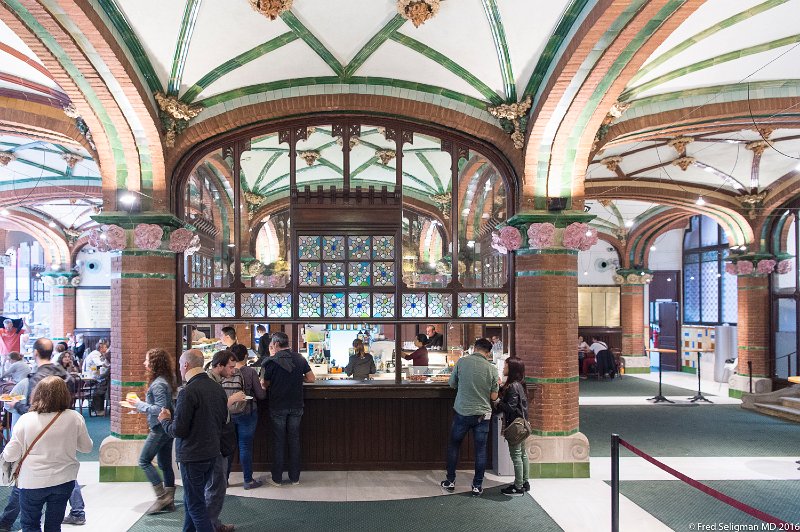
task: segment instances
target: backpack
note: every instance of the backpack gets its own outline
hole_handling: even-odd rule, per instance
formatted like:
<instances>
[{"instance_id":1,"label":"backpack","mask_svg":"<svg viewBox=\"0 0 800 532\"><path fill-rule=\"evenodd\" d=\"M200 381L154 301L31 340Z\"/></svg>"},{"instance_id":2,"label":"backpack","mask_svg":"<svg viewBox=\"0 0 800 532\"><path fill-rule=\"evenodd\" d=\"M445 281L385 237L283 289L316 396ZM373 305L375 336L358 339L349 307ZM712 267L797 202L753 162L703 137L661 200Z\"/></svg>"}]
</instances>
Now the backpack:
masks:
<instances>
[{"instance_id":1,"label":"backpack","mask_svg":"<svg viewBox=\"0 0 800 532\"><path fill-rule=\"evenodd\" d=\"M223 379L220 383L228 398L235 393L240 391L246 394L244 387L243 378L240 372L237 370L233 376ZM241 414L248 409L248 400L236 402L229 406L228 410L231 415Z\"/></svg>"}]
</instances>

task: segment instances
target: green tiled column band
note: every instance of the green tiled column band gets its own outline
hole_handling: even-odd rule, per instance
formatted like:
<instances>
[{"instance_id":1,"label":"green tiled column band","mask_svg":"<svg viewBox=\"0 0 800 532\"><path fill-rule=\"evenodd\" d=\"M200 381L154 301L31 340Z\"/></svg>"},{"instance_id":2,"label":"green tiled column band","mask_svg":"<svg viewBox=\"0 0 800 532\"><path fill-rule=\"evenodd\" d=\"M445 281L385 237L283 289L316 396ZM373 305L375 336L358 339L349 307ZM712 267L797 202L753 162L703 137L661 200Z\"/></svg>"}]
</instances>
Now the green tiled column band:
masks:
<instances>
[{"instance_id":1,"label":"green tiled column band","mask_svg":"<svg viewBox=\"0 0 800 532\"><path fill-rule=\"evenodd\" d=\"M627 334L623 334L622 337L625 338L637 338L642 337L645 335L642 333L631 333Z\"/></svg>"},{"instance_id":2,"label":"green tiled column band","mask_svg":"<svg viewBox=\"0 0 800 532\"><path fill-rule=\"evenodd\" d=\"M560 384L567 383L578 382L579 378L577 375L573 377L553 378L525 377L525 382L532 384Z\"/></svg>"},{"instance_id":3,"label":"green tiled column band","mask_svg":"<svg viewBox=\"0 0 800 532\"><path fill-rule=\"evenodd\" d=\"M513 252L518 255L578 255L578 250L569 249L561 248L549 248L545 249L520 249Z\"/></svg>"},{"instance_id":4,"label":"green tiled column band","mask_svg":"<svg viewBox=\"0 0 800 532\"><path fill-rule=\"evenodd\" d=\"M589 478L590 474L590 462L565 462L563 463L530 463L529 468L529 476L531 479L538 478Z\"/></svg>"},{"instance_id":5,"label":"green tiled column band","mask_svg":"<svg viewBox=\"0 0 800 532\"><path fill-rule=\"evenodd\" d=\"M760 290L767 290L768 286L764 285L766 286L739 286L738 289L739 291Z\"/></svg>"},{"instance_id":6,"label":"green tiled column band","mask_svg":"<svg viewBox=\"0 0 800 532\"><path fill-rule=\"evenodd\" d=\"M763 351L768 350L768 347L762 346L746 346L740 345L739 344L738 349L743 350Z\"/></svg>"},{"instance_id":7,"label":"green tiled column band","mask_svg":"<svg viewBox=\"0 0 800 532\"><path fill-rule=\"evenodd\" d=\"M120 434L112 431L110 434L114 437L123 440L143 440L147 439L147 435L129 434Z\"/></svg>"},{"instance_id":8,"label":"green tiled column band","mask_svg":"<svg viewBox=\"0 0 800 532\"><path fill-rule=\"evenodd\" d=\"M146 382L132 381L126 381L112 380L111 383L112 385L130 387L142 387L148 384Z\"/></svg>"},{"instance_id":9,"label":"green tiled column band","mask_svg":"<svg viewBox=\"0 0 800 532\"><path fill-rule=\"evenodd\" d=\"M113 273L111 276L112 279L147 279L170 280L175 280L176 277L175 274L153 273Z\"/></svg>"},{"instance_id":10,"label":"green tiled column band","mask_svg":"<svg viewBox=\"0 0 800 532\"><path fill-rule=\"evenodd\" d=\"M517 277L525 277L548 276L558 276L573 277L577 277L577 272L573 271L540 270L530 270L526 271L517 271L516 274Z\"/></svg>"},{"instance_id":11,"label":"green tiled column band","mask_svg":"<svg viewBox=\"0 0 800 532\"><path fill-rule=\"evenodd\" d=\"M137 466L100 466L99 479L100 482L149 482L143 470Z\"/></svg>"},{"instance_id":12,"label":"green tiled column band","mask_svg":"<svg viewBox=\"0 0 800 532\"><path fill-rule=\"evenodd\" d=\"M766 375L758 374L754 374L753 373L752 378L770 378ZM738 373L737 371L736 375L747 378L752 377L748 374Z\"/></svg>"},{"instance_id":13,"label":"green tiled column band","mask_svg":"<svg viewBox=\"0 0 800 532\"><path fill-rule=\"evenodd\" d=\"M624 368L625 374L650 374L651 372L650 367L638 367L628 368ZM625 356L638 356L636 355L622 355Z\"/></svg>"},{"instance_id":14,"label":"green tiled column band","mask_svg":"<svg viewBox=\"0 0 800 532\"><path fill-rule=\"evenodd\" d=\"M124 256L155 256L170 257L175 255L175 253L170 251L162 250L123 250L119 253Z\"/></svg>"},{"instance_id":15,"label":"green tiled column band","mask_svg":"<svg viewBox=\"0 0 800 532\"><path fill-rule=\"evenodd\" d=\"M532 429L532 435L550 437L558 437L569 436L578 433L578 429L575 429L567 431L541 431L536 429Z\"/></svg>"}]
</instances>

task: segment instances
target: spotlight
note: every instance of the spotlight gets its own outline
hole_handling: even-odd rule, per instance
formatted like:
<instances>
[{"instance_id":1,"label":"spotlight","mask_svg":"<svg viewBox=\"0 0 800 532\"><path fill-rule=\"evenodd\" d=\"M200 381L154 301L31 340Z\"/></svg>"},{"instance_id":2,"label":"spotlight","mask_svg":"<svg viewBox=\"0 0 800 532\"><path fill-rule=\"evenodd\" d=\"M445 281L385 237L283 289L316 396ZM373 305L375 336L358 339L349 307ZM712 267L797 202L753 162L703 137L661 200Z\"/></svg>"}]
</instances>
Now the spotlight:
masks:
<instances>
[{"instance_id":1,"label":"spotlight","mask_svg":"<svg viewBox=\"0 0 800 532\"><path fill-rule=\"evenodd\" d=\"M695 203L699 206L702 206L706 204L706 202L702 196L699 196Z\"/></svg>"},{"instance_id":2,"label":"spotlight","mask_svg":"<svg viewBox=\"0 0 800 532\"><path fill-rule=\"evenodd\" d=\"M656 247L655 245L651 245L650 248L651 251L656 251Z\"/></svg>"},{"instance_id":3,"label":"spotlight","mask_svg":"<svg viewBox=\"0 0 800 532\"><path fill-rule=\"evenodd\" d=\"M228 246L229 248L233 248L235 247L235 243L229 243Z\"/></svg>"},{"instance_id":4,"label":"spotlight","mask_svg":"<svg viewBox=\"0 0 800 532\"><path fill-rule=\"evenodd\" d=\"M467 243L467 247L472 248L474 248L475 244L475 241L473 240L469 240Z\"/></svg>"},{"instance_id":5,"label":"spotlight","mask_svg":"<svg viewBox=\"0 0 800 532\"><path fill-rule=\"evenodd\" d=\"M665 280L667 280L667 282L671 282L673 280L669 277Z\"/></svg>"},{"instance_id":6,"label":"spotlight","mask_svg":"<svg viewBox=\"0 0 800 532\"><path fill-rule=\"evenodd\" d=\"M588 276L588 271L584 271L583 274L584 276Z\"/></svg>"},{"instance_id":7,"label":"spotlight","mask_svg":"<svg viewBox=\"0 0 800 532\"><path fill-rule=\"evenodd\" d=\"M746 245L742 245L738 248L742 251L746 251L747 250L747 246Z\"/></svg>"},{"instance_id":8,"label":"spotlight","mask_svg":"<svg viewBox=\"0 0 800 532\"><path fill-rule=\"evenodd\" d=\"M51 228L56 228L57 226L57 225L54 221L50 221L48 225Z\"/></svg>"},{"instance_id":9,"label":"spotlight","mask_svg":"<svg viewBox=\"0 0 800 532\"><path fill-rule=\"evenodd\" d=\"M0 215L4 216L8 216L10 213L8 209L4 208L1 210L0 211Z\"/></svg>"},{"instance_id":10,"label":"spotlight","mask_svg":"<svg viewBox=\"0 0 800 532\"><path fill-rule=\"evenodd\" d=\"M695 280L695 278L696 277L692 276L690 278L691 281Z\"/></svg>"},{"instance_id":11,"label":"spotlight","mask_svg":"<svg viewBox=\"0 0 800 532\"><path fill-rule=\"evenodd\" d=\"M632 220L625 220L624 224L626 228L630 228L634 225L634 221Z\"/></svg>"},{"instance_id":12,"label":"spotlight","mask_svg":"<svg viewBox=\"0 0 800 532\"><path fill-rule=\"evenodd\" d=\"M126 206L130 206L134 204L137 200L136 196L133 194L129 192L122 194L119 198L120 203Z\"/></svg>"}]
</instances>

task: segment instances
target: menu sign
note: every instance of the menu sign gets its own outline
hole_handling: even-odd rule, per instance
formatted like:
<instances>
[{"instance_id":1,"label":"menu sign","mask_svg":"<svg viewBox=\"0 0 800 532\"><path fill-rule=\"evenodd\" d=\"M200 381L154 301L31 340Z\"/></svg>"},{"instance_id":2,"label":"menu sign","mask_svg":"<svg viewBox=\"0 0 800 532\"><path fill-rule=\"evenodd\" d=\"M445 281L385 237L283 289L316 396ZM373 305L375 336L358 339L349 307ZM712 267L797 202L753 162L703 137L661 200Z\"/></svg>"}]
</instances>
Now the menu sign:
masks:
<instances>
[{"instance_id":1,"label":"menu sign","mask_svg":"<svg viewBox=\"0 0 800 532\"><path fill-rule=\"evenodd\" d=\"M76 328L81 329L111 329L111 296L110 289L76 289Z\"/></svg>"}]
</instances>

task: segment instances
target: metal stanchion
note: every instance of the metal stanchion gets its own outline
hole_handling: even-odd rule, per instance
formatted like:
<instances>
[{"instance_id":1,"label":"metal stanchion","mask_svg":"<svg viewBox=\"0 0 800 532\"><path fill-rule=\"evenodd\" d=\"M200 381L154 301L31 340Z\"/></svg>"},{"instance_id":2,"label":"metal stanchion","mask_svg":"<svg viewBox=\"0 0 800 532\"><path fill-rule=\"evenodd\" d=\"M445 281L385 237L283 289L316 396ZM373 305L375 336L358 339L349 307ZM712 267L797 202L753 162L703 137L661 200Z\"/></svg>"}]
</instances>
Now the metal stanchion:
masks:
<instances>
[{"instance_id":1,"label":"metal stanchion","mask_svg":"<svg viewBox=\"0 0 800 532\"><path fill-rule=\"evenodd\" d=\"M620 438L618 434L612 434L611 441L611 487L612 491L611 502L611 528L612 532L619 532L619 442Z\"/></svg>"},{"instance_id":2,"label":"metal stanchion","mask_svg":"<svg viewBox=\"0 0 800 532\"><path fill-rule=\"evenodd\" d=\"M752 381L752 361L748 361L747 363L748 367L749 381L749 393L753 394Z\"/></svg>"}]
</instances>

